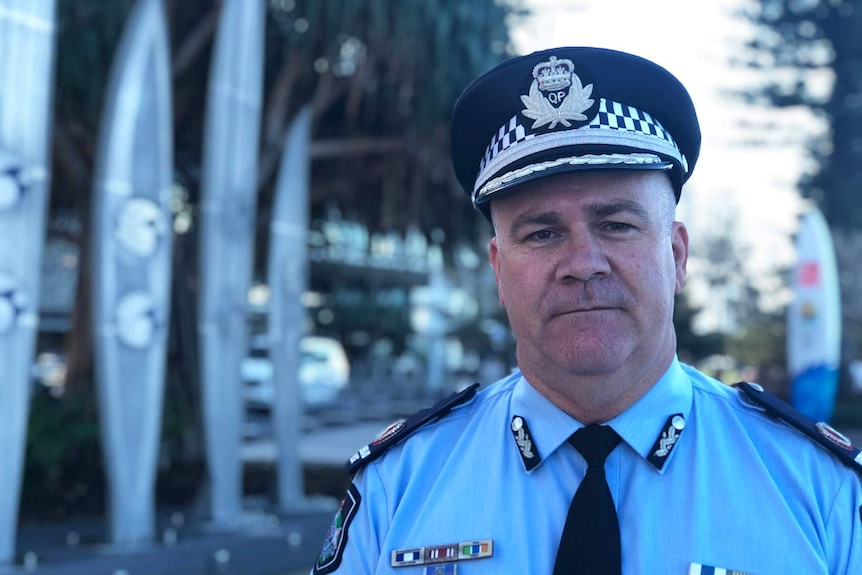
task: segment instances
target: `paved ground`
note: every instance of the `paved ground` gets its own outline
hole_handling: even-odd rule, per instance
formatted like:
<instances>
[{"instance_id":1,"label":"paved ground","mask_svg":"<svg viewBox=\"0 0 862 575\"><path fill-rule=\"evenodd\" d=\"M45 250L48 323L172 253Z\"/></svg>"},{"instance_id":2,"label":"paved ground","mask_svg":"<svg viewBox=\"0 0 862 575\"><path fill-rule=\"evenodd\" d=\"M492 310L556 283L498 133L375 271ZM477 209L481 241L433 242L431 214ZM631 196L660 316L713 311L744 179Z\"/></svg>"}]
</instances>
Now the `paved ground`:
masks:
<instances>
[{"instance_id":1,"label":"paved ground","mask_svg":"<svg viewBox=\"0 0 862 575\"><path fill-rule=\"evenodd\" d=\"M60 524L32 526L21 530L17 536L23 564L7 568L0 566L0 574L55 575L113 575L122 574L147 575L306 575L316 557L337 505L335 499L308 499L301 509L277 516L264 511L249 511L240 526L232 530L217 529L188 520L186 525L174 531L175 543L147 545L122 550L103 543L106 528L103 519L72 521ZM297 445L300 459L305 463L340 468L355 451L375 438L391 421L390 416L374 421L362 421L347 425L314 425L303 432ZM246 442L241 456L248 462L275 462L277 455L276 443L269 438ZM71 546L67 543L72 534L82 543ZM165 521L162 517L157 532L162 533Z\"/></svg>"},{"instance_id":2,"label":"paved ground","mask_svg":"<svg viewBox=\"0 0 862 575\"><path fill-rule=\"evenodd\" d=\"M321 427L304 432L298 444L299 457L304 463L342 465L359 449L371 441L392 422L388 420L361 422L349 425L345 425ZM266 462L275 461L277 456L277 447L271 437L245 441L242 451L242 458L248 462Z\"/></svg>"}]
</instances>

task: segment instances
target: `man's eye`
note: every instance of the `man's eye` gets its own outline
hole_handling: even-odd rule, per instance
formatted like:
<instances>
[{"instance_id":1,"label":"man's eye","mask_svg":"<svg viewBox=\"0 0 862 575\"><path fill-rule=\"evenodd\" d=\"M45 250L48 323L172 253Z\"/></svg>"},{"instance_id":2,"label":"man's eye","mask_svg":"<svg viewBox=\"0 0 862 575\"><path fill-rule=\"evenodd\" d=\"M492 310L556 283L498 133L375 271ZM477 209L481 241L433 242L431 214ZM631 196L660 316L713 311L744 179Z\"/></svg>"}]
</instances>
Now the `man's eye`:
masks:
<instances>
[{"instance_id":1,"label":"man's eye","mask_svg":"<svg viewBox=\"0 0 862 575\"><path fill-rule=\"evenodd\" d=\"M545 240L550 239L555 236L552 231L548 230L540 230L529 234L526 239L537 240Z\"/></svg>"},{"instance_id":2,"label":"man's eye","mask_svg":"<svg viewBox=\"0 0 862 575\"><path fill-rule=\"evenodd\" d=\"M609 222L604 225L604 229L611 231L626 231L634 227L629 224L622 222Z\"/></svg>"}]
</instances>

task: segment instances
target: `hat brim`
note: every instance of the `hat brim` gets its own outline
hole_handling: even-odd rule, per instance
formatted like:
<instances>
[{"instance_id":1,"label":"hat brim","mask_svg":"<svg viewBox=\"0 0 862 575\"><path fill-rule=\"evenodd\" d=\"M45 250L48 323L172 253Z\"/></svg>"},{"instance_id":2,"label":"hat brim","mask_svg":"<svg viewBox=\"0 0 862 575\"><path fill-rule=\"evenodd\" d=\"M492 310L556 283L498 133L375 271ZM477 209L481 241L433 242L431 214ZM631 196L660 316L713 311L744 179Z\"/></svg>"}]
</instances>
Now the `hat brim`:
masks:
<instances>
[{"instance_id":1,"label":"hat brim","mask_svg":"<svg viewBox=\"0 0 862 575\"><path fill-rule=\"evenodd\" d=\"M654 154L632 153L614 153L612 154L592 154L558 158L539 162L531 162L491 180L484 186L474 191L473 205L489 218L490 201L497 198L526 183L555 175L571 172L598 171L667 171L670 178L674 179L674 162L665 160Z\"/></svg>"},{"instance_id":2,"label":"hat brim","mask_svg":"<svg viewBox=\"0 0 862 575\"><path fill-rule=\"evenodd\" d=\"M478 205L486 202L508 189L526 182L561 173L572 171L616 170L671 170L675 167L673 162L664 160L657 155L641 153L637 154L594 154L557 158L553 160L529 163L523 167L509 171L491 180L475 191L474 202Z\"/></svg>"}]
</instances>

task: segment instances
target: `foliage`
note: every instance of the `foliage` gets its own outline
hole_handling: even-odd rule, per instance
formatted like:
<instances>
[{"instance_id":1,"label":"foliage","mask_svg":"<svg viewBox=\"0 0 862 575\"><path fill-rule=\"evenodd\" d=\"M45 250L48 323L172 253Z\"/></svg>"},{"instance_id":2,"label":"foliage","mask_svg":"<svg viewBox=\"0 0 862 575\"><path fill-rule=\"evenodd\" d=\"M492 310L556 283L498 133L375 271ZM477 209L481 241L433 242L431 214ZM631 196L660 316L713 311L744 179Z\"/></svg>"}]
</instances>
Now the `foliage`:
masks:
<instances>
[{"instance_id":1,"label":"foliage","mask_svg":"<svg viewBox=\"0 0 862 575\"><path fill-rule=\"evenodd\" d=\"M77 119L82 126L93 127L98 121L103 95L102 91L93 88L105 85L113 53L127 14L132 4L132 0L117 0L110 2L85 2L62 0L57 3L58 46L74 46L75 50L63 49L56 52L56 90L57 114L62 118L72 117Z\"/></svg>"},{"instance_id":2,"label":"foliage","mask_svg":"<svg viewBox=\"0 0 862 575\"><path fill-rule=\"evenodd\" d=\"M723 353L724 349L724 337L721 333L697 334L693 328L694 319L701 310L692 304L684 291L675 298L673 321L677 337L677 352L681 361L693 364L711 355Z\"/></svg>"},{"instance_id":3,"label":"foliage","mask_svg":"<svg viewBox=\"0 0 862 575\"><path fill-rule=\"evenodd\" d=\"M859 31L862 26L862 0L763 0L758 3L750 3L750 17L758 26L758 32L751 44L753 51L746 63L767 73L763 76L768 79L760 90L749 95L775 106L806 106L818 112L830 125L824 140L811 142L810 151L818 166L816 173L799 183L802 194L818 202L832 228L851 230L862 226L862 205L856 200L856 192L862 185L862 145L859 138L862 128L862 38Z\"/></svg>"},{"instance_id":4,"label":"foliage","mask_svg":"<svg viewBox=\"0 0 862 575\"><path fill-rule=\"evenodd\" d=\"M38 393L32 398L27 441L25 465L20 508L22 521L57 520L98 513L104 508L104 480L97 417L94 404L83 396L66 398L59 400L46 393Z\"/></svg>"},{"instance_id":5,"label":"foliage","mask_svg":"<svg viewBox=\"0 0 862 575\"><path fill-rule=\"evenodd\" d=\"M824 213L835 238L842 285L844 360L858 357L862 348L862 338L855 327L862 321L858 301L861 278L857 252L847 248L860 243L859 232L862 227L862 202L858 202L858 190L862 189L862 54L862 0L763 0L749 5L749 14L758 29L747 64L769 73L766 77L771 78L760 90L748 96L764 100L774 106L805 106L814 110L827 121L829 129L822 139L811 142L809 150L816 163L815 171L798 183L801 193L815 201Z\"/></svg>"},{"instance_id":6,"label":"foliage","mask_svg":"<svg viewBox=\"0 0 862 575\"><path fill-rule=\"evenodd\" d=\"M264 106L260 162L260 221L268 221L272 189L288 124L302 106L311 104L315 114L312 214L319 217L332 203L338 205L346 218L367 224L371 232L417 226L427 233L438 227L446 233L447 246L462 236L473 237L476 220L452 176L448 155L448 117L458 95L471 80L501 60L509 48L507 19L524 13L516 0L403 1L325 0L270 0L266 32ZM59 11L55 144L53 206L72 211L86 224L93 151L96 147L100 109L111 59L132 1L60 0ZM197 200L210 51L221 4L203 0L166 0L172 35L177 180L189 191L193 206ZM266 226L261 226L260 262L264 260Z\"/></svg>"},{"instance_id":7,"label":"foliage","mask_svg":"<svg viewBox=\"0 0 862 575\"><path fill-rule=\"evenodd\" d=\"M20 522L57 521L103 514L106 504L106 487L96 405L88 395L81 393L58 399L41 390L34 395L31 403L20 511ZM184 410L182 402L174 401L167 404L164 417L162 455L157 484L157 502L161 505L189 505L194 498L203 475L203 462L187 449L183 453L183 444L193 440L188 433L189 422L195 423Z\"/></svg>"},{"instance_id":8,"label":"foliage","mask_svg":"<svg viewBox=\"0 0 862 575\"><path fill-rule=\"evenodd\" d=\"M784 310L772 312L754 311L747 319L745 328L739 333L727 338L727 352L741 365L754 367L757 371L757 381L774 393L785 394L788 380L786 369L786 324Z\"/></svg>"},{"instance_id":9,"label":"foliage","mask_svg":"<svg viewBox=\"0 0 862 575\"><path fill-rule=\"evenodd\" d=\"M313 175L312 217L318 217L335 204L346 218L367 225L370 231L404 230L413 224L427 234L441 228L449 241L475 237L476 218L451 175L448 142L448 117L458 95L472 79L504 58L509 39L505 19L514 11L510 5L491 0L448 2L441 0L398 2L368 2L361 0L304 0L271 2L272 25L268 31L267 96L261 178L264 184L272 183L273 167L288 122L302 104L313 102L315 113L315 138L320 140ZM266 217L270 190L264 187L261 198L261 217Z\"/></svg>"}]
</instances>

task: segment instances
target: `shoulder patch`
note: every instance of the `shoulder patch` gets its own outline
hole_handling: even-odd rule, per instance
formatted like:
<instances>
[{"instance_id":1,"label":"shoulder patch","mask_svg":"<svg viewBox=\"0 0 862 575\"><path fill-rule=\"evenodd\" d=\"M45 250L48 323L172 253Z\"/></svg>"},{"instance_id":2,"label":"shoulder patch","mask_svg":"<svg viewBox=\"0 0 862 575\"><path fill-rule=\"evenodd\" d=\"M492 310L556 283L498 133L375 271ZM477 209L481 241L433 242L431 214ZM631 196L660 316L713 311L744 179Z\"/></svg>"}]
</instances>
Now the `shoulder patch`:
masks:
<instances>
[{"instance_id":1,"label":"shoulder patch","mask_svg":"<svg viewBox=\"0 0 862 575\"><path fill-rule=\"evenodd\" d=\"M446 415L454 408L471 400L475 395L479 387L478 382L461 391L451 395L441 400L432 407L421 410L406 420L392 425L378 438L371 443L361 449L350 458L346 465L349 474L353 475L363 467L380 456L393 446L401 442L423 426Z\"/></svg>"},{"instance_id":2,"label":"shoulder patch","mask_svg":"<svg viewBox=\"0 0 862 575\"><path fill-rule=\"evenodd\" d=\"M862 451L853 445L848 438L824 422L816 422L773 395L765 391L758 385L745 382L740 382L735 385L742 395L743 400L763 410L771 416L779 419L805 434L819 445L838 457L844 464L862 474Z\"/></svg>"},{"instance_id":3,"label":"shoulder patch","mask_svg":"<svg viewBox=\"0 0 862 575\"><path fill-rule=\"evenodd\" d=\"M325 575L334 572L340 566L341 561L348 538L348 529L359 508L361 497L355 485L351 483L344 498L341 503L327 534L323 547L316 561L312 571L312 575Z\"/></svg>"}]
</instances>

